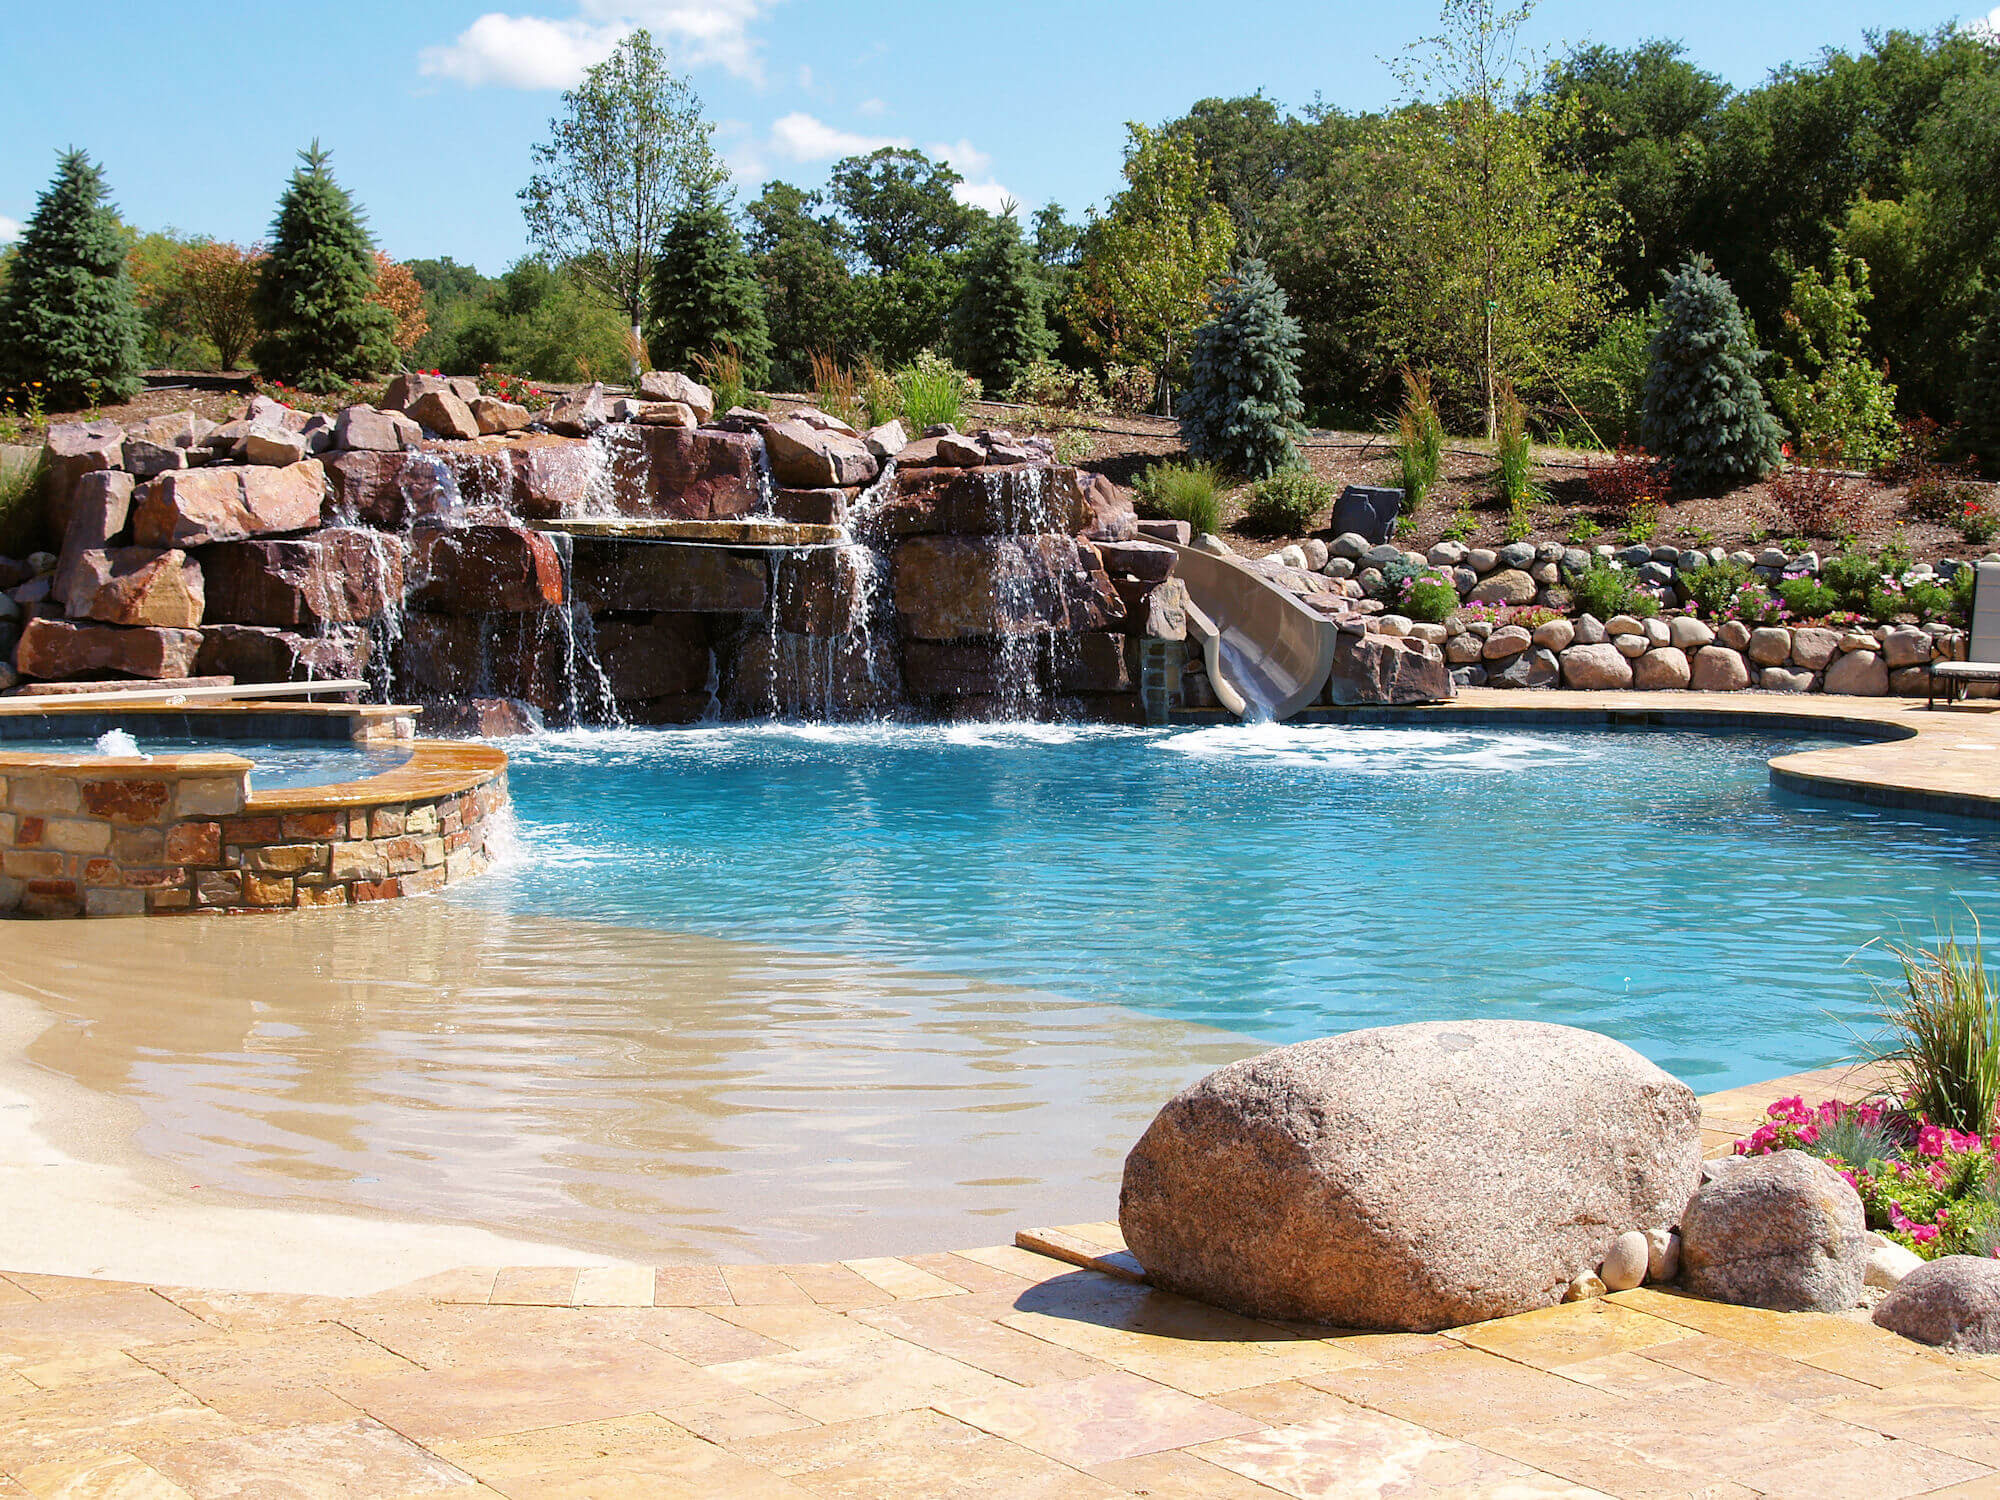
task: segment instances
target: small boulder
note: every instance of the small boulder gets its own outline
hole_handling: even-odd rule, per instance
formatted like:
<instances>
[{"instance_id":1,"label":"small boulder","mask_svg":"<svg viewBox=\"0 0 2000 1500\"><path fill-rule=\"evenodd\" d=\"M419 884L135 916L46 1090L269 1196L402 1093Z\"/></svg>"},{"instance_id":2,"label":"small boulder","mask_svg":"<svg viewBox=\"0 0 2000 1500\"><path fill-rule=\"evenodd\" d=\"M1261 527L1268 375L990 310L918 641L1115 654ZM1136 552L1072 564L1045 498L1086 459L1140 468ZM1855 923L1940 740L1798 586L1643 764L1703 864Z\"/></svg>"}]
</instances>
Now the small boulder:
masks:
<instances>
[{"instance_id":1,"label":"small boulder","mask_svg":"<svg viewBox=\"0 0 2000 1500\"><path fill-rule=\"evenodd\" d=\"M1469 595L1471 602L1510 605L1530 605L1536 597L1538 586L1527 572L1516 569L1499 569L1482 578Z\"/></svg>"},{"instance_id":2,"label":"small boulder","mask_svg":"<svg viewBox=\"0 0 2000 1500\"><path fill-rule=\"evenodd\" d=\"M257 466L282 467L303 461L308 455L309 443L303 433L284 427L252 424L239 441L238 450L244 462Z\"/></svg>"},{"instance_id":3,"label":"small boulder","mask_svg":"<svg viewBox=\"0 0 2000 1500\"><path fill-rule=\"evenodd\" d=\"M1895 1288L1912 1272L1926 1264L1923 1258L1913 1251L1871 1231L1868 1263L1864 1277L1866 1285L1886 1290Z\"/></svg>"},{"instance_id":4,"label":"small boulder","mask_svg":"<svg viewBox=\"0 0 2000 1500\"><path fill-rule=\"evenodd\" d=\"M532 413L523 405L505 401L493 396L481 394L468 403L480 435L505 435L524 430L532 419Z\"/></svg>"},{"instance_id":5,"label":"small boulder","mask_svg":"<svg viewBox=\"0 0 2000 1500\"><path fill-rule=\"evenodd\" d=\"M1681 1260L1681 1236L1675 1231L1665 1228L1654 1228L1646 1231L1648 1250L1647 1281L1655 1283L1671 1282L1679 1275Z\"/></svg>"},{"instance_id":6,"label":"small boulder","mask_svg":"<svg viewBox=\"0 0 2000 1500\"><path fill-rule=\"evenodd\" d=\"M1736 651L1716 644L1701 648L1695 655L1690 679L1693 690L1713 692L1735 691L1747 688L1750 680L1744 657Z\"/></svg>"},{"instance_id":7,"label":"small boulder","mask_svg":"<svg viewBox=\"0 0 2000 1500\"><path fill-rule=\"evenodd\" d=\"M646 402L677 403L687 406L695 418L696 425L705 424L714 418L715 400L711 389L678 372L650 371L641 376L639 394Z\"/></svg>"},{"instance_id":8,"label":"small boulder","mask_svg":"<svg viewBox=\"0 0 2000 1500\"><path fill-rule=\"evenodd\" d=\"M1625 1291L1639 1286L1646 1280L1649 1261L1649 1245L1644 1231L1632 1230L1619 1235L1612 1245L1597 1273L1609 1292Z\"/></svg>"},{"instance_id":9,"label":"small boulder","mask_svg":"<svg viewBox=\"0 0 2000 1500\"><path fill-rule=\"evenodd\" d=\"M1889 690L1889 669L1879 654L1873 650L1857 649L1843 652L1831 661L1825 672L1824 691L1834 695L1885 696Z\"/></svg>"},{"instance_id":10,"label":"small boulder","mask_svg":"<svg viewBox=\"0 0 2000 1500\"><path fill-rule=\"evenodd\" d=\"M1409 704L1446 701L1455 696L1455 687L1442 651L1422 641L1398 639L1373 633L1361 636L1342 631L1338 638L1328 688L1331 701L1337 705L1380 704Z\"/></svg>"},{"instance_id":11,"label":"small boulder","mask_svg":"<svg viewBox=\"0 0 2000 1500\"><path fill-rule=\"evenodd\" d=\"M784 487L804 489L866 485L880 472L880 463L859 438L826 430L789 418L764 428L764 438L774 478Z\"/></svg>"},{"instance_id":12,"label":"small boulder","mask_svg":"<svg viewBox=\"0 0 2000 1500\"><path fill-rule=\"evenodd\" d=\"M1792 661L1795 665L1808 671L1823 670L1839 650L1839 632L1819 627L1801 627L1791 632Z\"/></svg>"},{"instance_id":13,"label":"small boulder","mask_svg":"<svg viewBox=\"0 0 2000 1500\"><path fill-rule=\"evenodd\" d=\"M201 569L181 551L144 548L119 548L82 553L67 596L69 616L122 626L152 626L191 629L203 623L204 585Z\"/></svg>"},{"instance_id":14,"label":"small boulder","mask_svg":"<svg viewBox=\"0 0 2000 1500\"><path fill-rule=\"evenodd\" d=\"M1667 646L1647 651L1633 660L1634 686L1639 689L1653 691L1686 689L1690 684L1691 670L1686 653L1677 648Z\"/></svg>"},{"instance_id":15,"label":"small boulder","mask_svg":"<svg viewBox=\"0 0 2000 1500\"><path fill-rule=\"evenodd\" d=\"M415 421L399 411L378 410L365 404L344 408L336 420L332 446L341 449L387 452L399 452L417 445L422 439L421 429Z\"/></svg>"},{"instance_id":16,"label":"small boulder","mask_svg":"<svg viewBox=\"0 0 2000 1500\"><path fill-rule=\"evenodd\" d=\"M886 461L894 458L910 445L907 434L900 421L892 420L869 430L864 436L864 441L870 450L879 460Z\"/></svg>"},{"instance_id":17,"label":"small boulder","mask_svg":"<svg viewBox=\"0 0 2000 1500\"><path fill-rule=\"evenodd\" d=\"M1747 653L1751 661L1760 666L1780 666L1788 663L1793 649L1792 632L1784 627L1761 627L1752 631Z\"/></svg>"},{"instance_id":18,"label":"small boulder","mask_svg":"<svg viewBox=\"0 0 2000 1500\"><path fill-rule=\"evenodd\" d=\"M458 440L470 440L480 435L479 425L468 405L447 389L426 391L407 406L407 414L424 428L442 438Z\"/></svg>"},{"instance_id":19,"label":"small boulder","mask_svg":"<svg viewBox=\"0 0 2000 1500\"><path fill-rule=\"evenodd\" d=\"M611 420L610 407L602 383L594 383L579 392L555 404L544 416L544 425L558 434L574 437L586 437Z\"/></svg>"},{"instance_id":20,"label":"small boulder","mask_svg":"<svg viewBox=\"0 0 2000 1500\"><path fill-rule=\"evenodd\" d=\"M1126 1159L1119 1218L1129 1246L1155 1286L1248 1314L1360 1328L1430 1331L1555 1305L1578 1275L1594 1271L1625 1226L1670 1222L1697 1182L1700 1159L1699 1107L1691 1090L1624 1045L1602 1035L1543 1023L1478 1019L1377 1028L1285 1047L1213 1072L1167 1104Z\"/></svg>"},{"instance_id":21,"label":"small boulder","mask_svg":"<svg viewBox=\"0 0 2000 1500\"><path fill-rule=\"evenodd\" d=\"M1854 1189L1833 1167L1800 1151L1783 1151L1741 1160L1700 1190L1688 1205L1681 1222L1683 1281L1690 1293L1716 1301L1787 1311L1844 1312L1859 1301L1868 1257L1863 1207Z\"/></svg>"},{"instance_id":22,"label":"small boulder","mask_svg":"<svg viewBox=\"0 0 2000 1500\"><path fill-rule=\"evenodd\" d=\"M983 466L987 460L987 452L976 439L953 434L937 439L936 457L939 465L964 468Z\"/></svg>"},{"instance_id":23,"label":"small boulder","mask_svg":"<svg viewBox=\"0 0 2000 1500\"><path fill-rule=\"evenodd\" d=\"M1877 1325L1924 1344L1941 1347L1953 1353L1979 1356L2000 1354L2000 1262L1987 1257L1956 1255L1940 1257L1909 1271L1876 1309L1872 1319Z\"/></svg>"},{"instance_id":24,"label":"small boulder","mask_svg":"<svg viewBox=\"0 0 2000 1500\"><path fill-rule=\"evenodd\" d=\"M691 430L699 426L695 413L685 403L675 402L644 403L631 418L639 425L668 427Z\"/></svg>"}]
</instances>

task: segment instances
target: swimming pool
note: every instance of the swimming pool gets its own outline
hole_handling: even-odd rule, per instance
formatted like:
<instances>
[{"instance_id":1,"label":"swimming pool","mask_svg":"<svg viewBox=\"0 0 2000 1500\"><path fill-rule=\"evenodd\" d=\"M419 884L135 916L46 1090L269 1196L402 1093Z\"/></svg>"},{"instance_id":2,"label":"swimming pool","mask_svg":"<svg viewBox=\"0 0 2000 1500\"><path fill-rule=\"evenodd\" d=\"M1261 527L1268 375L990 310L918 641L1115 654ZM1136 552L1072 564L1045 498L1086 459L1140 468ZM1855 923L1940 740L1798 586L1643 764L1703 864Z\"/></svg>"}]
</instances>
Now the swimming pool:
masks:
<instances>
[{"instance_id":1,"label":"swimming pool","mask_svg":"<svg viewBox=\"0 0 2000 1500\"><path fill-rule=\"evenodd\" d=\"M805 1261L999 1242L1021 1226L1112 1215L1123 1155L1167 1096L1213 1067L1285 1041L1392 1021L1513 1015L1573 1023L1617 1035L1705 1092L1829 1063L1848 1053L1891 966L1869 940L1999 911L2000 827L1793 798L1770 787L1766 758L1819 742L1806 735L1414 727L756 726L583 732L510 741L514 849L493 872L440 898L248 921L198 922L44 923L32 944L0 949L0 988L36 1007L21 1083L60 1082L49 1117L78 1123L58 1141L83 1155L102 1149L108 1121L142 1166L199 1186L198 1201L254 1200L467 1224L647 1258Z\"/></svg>"}]
</instances>

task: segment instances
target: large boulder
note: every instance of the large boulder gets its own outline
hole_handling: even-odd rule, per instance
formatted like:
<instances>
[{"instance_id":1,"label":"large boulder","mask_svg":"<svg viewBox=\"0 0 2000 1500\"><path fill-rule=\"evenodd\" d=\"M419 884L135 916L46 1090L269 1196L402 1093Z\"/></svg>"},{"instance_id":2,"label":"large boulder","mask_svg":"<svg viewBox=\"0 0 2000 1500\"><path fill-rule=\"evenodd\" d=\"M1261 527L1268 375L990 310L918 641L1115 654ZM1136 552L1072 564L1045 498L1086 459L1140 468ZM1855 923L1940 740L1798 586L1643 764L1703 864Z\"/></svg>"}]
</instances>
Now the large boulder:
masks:
<instances>
[{"instance_id":1,"label":"large boulder","mask_svg":"<svg viewBox=\"0 0 2000 1500\"><path fill-rule=\"evenodd\" d=\"M1601 643L1572 645L1560 653L1560 662L1565 687L1578 690L1622 690L1633 686L1632 662L1614 645Z\"/></svg>"},{"instance_id":2,"label":"large boulder","mask_svg":"<svg viewBox=\"0 0 2000 1500\"><path fill-rule=\"evenodd\" d=\"M864 485L876 478L882 464L860 438L819 428L801 420L789 419L773 423L763 430L772 473L780 485L802 489Z\"/></svg>"},{"instance_id":3,"label":"large boulder","mask_svg":"<svg viewBox=\"0 0 2000 1500\"><path fill-rule=\"evenodd\" d=\"M619 514L689 519L727 519L756 511L761 499L759 439L754 435L659 426L644 426L620 431L620 441L610 446L609 499Z\"/></svg>"},{"instance_id":4,"label":"large boulder","mask_svg":"<svg viewBox=\"0 0 2000 1500\"><path fill-rule=\"evenodd\" d=\"M1864 649L1843 653L1832 660L1825 673L1824 690L1828 695L1885 696L1889 690L1889 669L1877 652Z\"/></svg>"},{"instance_id":5,"label":"large boulder","mask_svg":"<svg viewBox=\"0 0 2000 1500\"><path fill-rule=\"evenodd\" d=\"M1069 536L1031 535L1023 536L918 536L896 548L894 570L895 600L907 635L935 641L1068 630L1105 630L1124 618L1124 605L1103 570L1088 563Z\"/></svg>"},{"instance_id":6,"label":"large boulder","mask_svg":"<svg viewBox=\"0 0 2000 1500\"><path fill-rule=\"evenodd\" d=\"M1537 1022L1481 1020L1386 1027L1296 1044L1221 1068L1182 1092L1161 1111L1126 1160L1119 1212L1125 1238L1154 1285L1250 1315L1369 1329L1433 1331L1554 1305L1579 1273L1595 1270L1621 1233L1676 1222L1700 1171L1700 1108L1691 1090L1624 1045L1595 1033Z\"/></svg>"},{"instance_id":7,"label":"large boulder","mask_svg":"<svg viewBox=\"0 0 2000 1500\"><path fill-rule=\"evenodd\" d=\"M78 480L86 473L118 468L122 465L125 430L116 421L102 420L85 423L57 423L50 426L45 436L44 457L47 467L45 484L49 519L53 530L60 536L66 528L71 497Z\"/></svg>"},{"instance_id":8,"label":"large boulder","mask_svg":"<svg viewBox=\"0 0 2000 1500\"><path fill-rule=\"evenodd\" d=\"M1853 1186L1827 1163L1798 1151L1785 1151L1734 1161L1691 1200L1682 1219L1682 1275L1687 1291L1711 1300L1783 1311L1844 1312L1859 1301L1868 1259L1863 1206Z\"/></svg>"},{"instance_id":9,"label":"large boulder","mask_svg":"<svg viewBox=\"0 0 2000 1500\"><path fill-rule=\"evenodd\" d=\"M123 626L154 626L191 629L203 623L205 594L202 569L180 551L133 547L91 551L81 554L66 597L69 616Z\"/></svg>"},{"instance_id":10,"label":"large boulder","mask_svg":"<svg viewBox=\"0 0 2000 1500\"><path fill-rule=\"evenodd\" d=\"M1346 487L1335 502L1332 510L1330 528L1336 535L1354 535L1363 538L1366 544L1383 544L1390 541L1404 502L1404 492L1400 489L1350 486Z\"/></svg>"},{"instance_id":11,"label":"large boulder","mask_svg":"<svg viewBox=\"0 0 2000 1500\"><path fill-rule=\"evenodd\" d=\"M55 598L66 603L77 581L83 555L108 548L127 527L134 486L133 476L114 469L86 473L74 488L52 590Z\"/></svg>"},{"instance_id":12,"label":"large boulder","mask_svg":"<svg viewBox=\"0 0 2000 1500\"><path fill-rule=\"evenodd\" d=\"M579 537L573 543L571 578L575 598L594 612L755 613L763 611L767 597L768 564L760 557L739 555L714 547L632 545L613 540Z\"/></svg>"},{"instance_id":13,"label":"large boulder","mask_svg":"<svg viewBox=\"0 0 2000 1500\"><path fill-rule=\"evenodd\" d=\"M364 528L330 528L296 539L253 539L207 547L199 555L206 581L208 618L214 621L294 627L349 623L375 618L402 600L403 592L403 541L396 536Z\"/></svg>"},{"instance_id":14,"label":"large boulder","mask_svg":"<svg viewBox=\"0 0 2000 1500\"><path fill-rule=\"evenodd\" d=\"M1873 1312L1873 1321L1879 1326L1925 1344L1941 1347L1956 1354L1979 1356L2000 1354L2000 1262L1988 1257L1954 1255L1937 1258L1910 1270Z\"/></svg>"},{"instance_id":15,"label":"large boulder","mask_svg":"<svg viewBox=\"0 0 2000 1500\"><path fill-rule=\"evenodd\" d=\"M319 526L326 488L325 470L316 458L281 468L215 467L167 473L145 484L136 494L133 512L134 542L159 549L184 548L260 535L309 530Z\"/></svg>"},{"instance_id":16,"label":"large boulder","mask_svg":"<svg viewBox=\"0 0 2000 1500\"><path fill-rule=\"evenodd\" d=\"M222 624L204 627L197 660L201 674L226 676L244 684L315 680L358 679L365 675L369 659L369 638L365 632L352 626L310 635L273 626Z\"/></svg>"},{"instance_id":17,"label":"large boulder","mask_svg":"<svg viewBox=\"0 0 2000 1500\"><path fill-rule=\"evenodd\" d=\"M16 664L23 677L56 680L109 673L154 681L194 677L202 633L198 630L160 627L127 628L104 624L39 618L27 621L16 649Z\"/></svg>"},{"instance_id":18,"label":"large boulder","mask_svg":"<svg viewBox=\"0 0 2000 1500\"><path fill-rule=\"evenodd\" d=\"M562 560L546 534L519 526L475 525L450 529L422 528L413 533L408 571L412 602L431 610L460 614L537 611L560 605L566 600Z\"/></svg>"},{"instance_id":19,"label":"large boulder","mask_svg":"<svg viewBox=\"0 0 2000 1500\"><path fill-rule=\"evenodd\" d=\"M1456 690L1443 651L1434 645L1412 639L1341 631L1336 646L1328 688L1330 699L1335 705L1408 704L1443 701L1454 697Z\"/></svg>"}]
</instances>

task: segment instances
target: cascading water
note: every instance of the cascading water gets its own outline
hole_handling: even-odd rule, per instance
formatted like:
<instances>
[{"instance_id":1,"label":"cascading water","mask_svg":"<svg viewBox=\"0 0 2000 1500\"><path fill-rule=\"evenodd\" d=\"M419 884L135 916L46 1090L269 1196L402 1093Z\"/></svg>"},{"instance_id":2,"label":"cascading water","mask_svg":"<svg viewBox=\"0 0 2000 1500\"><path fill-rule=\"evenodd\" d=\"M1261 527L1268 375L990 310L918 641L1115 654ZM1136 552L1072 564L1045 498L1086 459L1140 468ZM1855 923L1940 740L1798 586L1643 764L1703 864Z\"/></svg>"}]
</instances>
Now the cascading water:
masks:
<instances>
[{"instance_id":1,"label":"cascading water","mask_svg":"<svg viewBox=\"0 0 2000 1500\"><path fill-rule=\"evenodd\" d=\"M1053 671L1054 653L1074 647L1066 630L1045 632L1038 627L1051 601L1041 595L1052 584L1059 603L1065 579L1048 577L1048 560L1039 554L1040 538L1059 531L1046 468L1032 468L980 472L1001 522L1003 544L996 549L993 589L999 646L997 667L999 710L1008 719L1038 719L1046 705L1042 679L1044 638L1048 638Z\"/></svg>"},{"instance_id":2,"label":"cascading water","mask_svg":"<svg viewBox=\"0 0 2000 1500\"><path fill-rule=\"evenodd\" d=\"M576 599L573 584L574 541L568 533L544 533L557 552L561 567L563 601L542 611L539 624L544 636L552 627L559 639L561 680L558 688L565 716L570 725L622 726L626 724L598 650L594 620L587 607Z\"/></svg>"}]
</instances>

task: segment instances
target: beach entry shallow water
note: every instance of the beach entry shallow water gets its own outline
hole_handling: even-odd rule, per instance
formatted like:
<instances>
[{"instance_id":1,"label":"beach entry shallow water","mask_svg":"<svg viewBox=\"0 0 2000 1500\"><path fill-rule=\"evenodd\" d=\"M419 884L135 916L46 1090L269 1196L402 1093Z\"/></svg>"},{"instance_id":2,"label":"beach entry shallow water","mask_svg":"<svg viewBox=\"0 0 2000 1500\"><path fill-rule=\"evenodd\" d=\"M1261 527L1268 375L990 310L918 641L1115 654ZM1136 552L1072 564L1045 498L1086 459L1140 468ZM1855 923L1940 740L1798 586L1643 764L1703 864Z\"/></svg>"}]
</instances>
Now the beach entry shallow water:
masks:
<instances>
[{"instance_id":1,"label":"beach entry shallow water","mask_svg":"<svg viewBox=\"0 0 2000 1500\"><path fill-rule=\"evenodd\" d=\"M459 1222L640 1257L799 1260L999 1242L1020 1225L1113 1215L1122 1154L1168 1094L1219 1063L1297 1038L1412 1019L1512 1015L1588 1026L1622 1038L1705 1092L1827 1063L1847 1053L1890 963L1866 941L2000 912L2000 829L1784 797L1769 787L1765 759L1805 741L1676 733L1285 726L1151 730L1058 726L762 726L562 733L511 743L519 851L493 874L436 900L249 920L47 925L0 957L0 985L53 1017L11 1072L44 1085L59 1144L93 1154L118 1146L210 1194Z\"/></svg>"}]
</instances>

